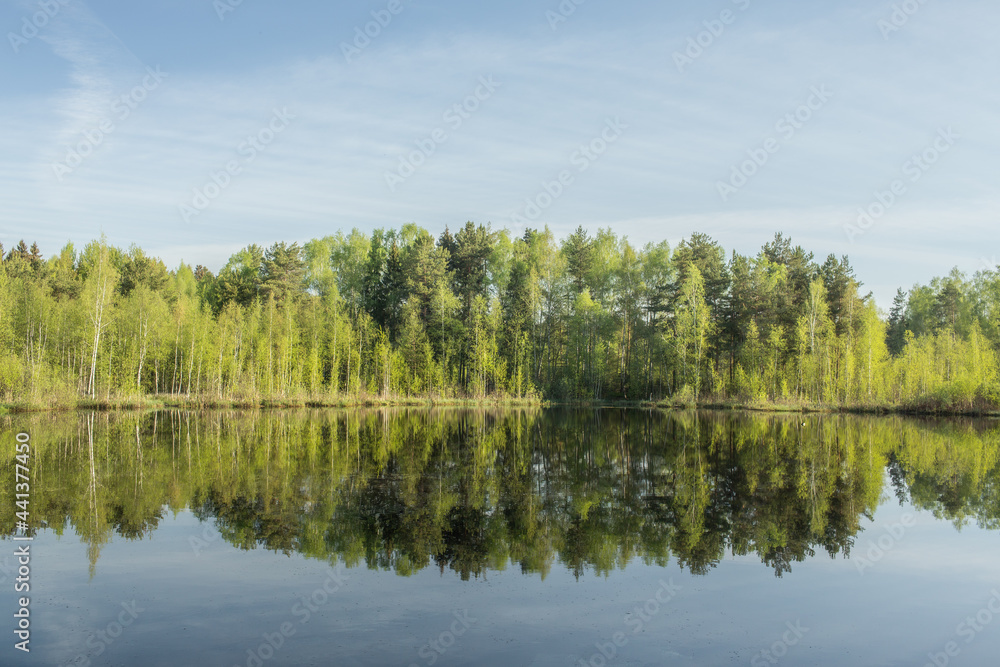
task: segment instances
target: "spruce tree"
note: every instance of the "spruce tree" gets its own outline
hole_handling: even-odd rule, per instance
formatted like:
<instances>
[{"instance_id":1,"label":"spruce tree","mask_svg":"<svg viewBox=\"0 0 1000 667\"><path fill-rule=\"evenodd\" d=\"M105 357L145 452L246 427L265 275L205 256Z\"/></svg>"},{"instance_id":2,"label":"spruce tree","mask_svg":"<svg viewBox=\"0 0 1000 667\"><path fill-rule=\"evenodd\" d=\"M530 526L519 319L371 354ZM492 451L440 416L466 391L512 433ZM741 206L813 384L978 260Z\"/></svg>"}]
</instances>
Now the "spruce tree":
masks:
<instances>
[{"instance_id":1,"label":"spruce tree","mask_svg":"<svg viewBox=\"0 0 1000 667\"><path fill-rule=\"evenodd\" d=\"M898 288L890 311L886 339L886 344L891 355L895 357L901 354L905 345L905 333L908 327L907 309L908 305L908 297L902 288Z\"/></svg>"}]
</instances>

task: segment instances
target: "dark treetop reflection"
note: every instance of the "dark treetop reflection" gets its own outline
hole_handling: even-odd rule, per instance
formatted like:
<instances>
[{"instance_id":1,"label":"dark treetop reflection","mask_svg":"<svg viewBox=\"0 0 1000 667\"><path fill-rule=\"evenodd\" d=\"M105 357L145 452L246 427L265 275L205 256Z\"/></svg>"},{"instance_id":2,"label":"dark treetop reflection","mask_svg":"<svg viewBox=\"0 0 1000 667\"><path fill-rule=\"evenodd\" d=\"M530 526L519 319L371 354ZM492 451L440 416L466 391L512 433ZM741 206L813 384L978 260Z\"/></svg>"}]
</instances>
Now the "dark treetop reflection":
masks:
<instances>
[{"instance_id":1,"label":"dark treetop reflection","mask_svg":"<svg viewBox=\"0 0 1000 667\"><path fill-rule=\"evenodd\" d=\"M214 520L224 539L240 549L261 548L409 574L431 566L453 570L464 579L517 563L523 572L546 575L557 561L578 575L588 568L605 575L635 559L665 565L671 556L691 573L706 573L728 554L755 554L779 576L820 550L848 558L863 516L871 518L886 491L960 527L969 522L997 529L1000 506L997 426L990 422L837 416L763 416L735 413L652 412L609 410L489 411L394 410L388 411L176 412L8 417L2 426L9 460L13 460L12 431L29 430L34 446L31 525L63 532L67 523L87 542L92 575L102 548L114 534L137 540L155 530L165 511L191 508L200 519ZM11 536L16 520L12 503L0 504L0 530ZM2 469L4 488L14 488L12 464Z\"/></svg>"}]
</instances>

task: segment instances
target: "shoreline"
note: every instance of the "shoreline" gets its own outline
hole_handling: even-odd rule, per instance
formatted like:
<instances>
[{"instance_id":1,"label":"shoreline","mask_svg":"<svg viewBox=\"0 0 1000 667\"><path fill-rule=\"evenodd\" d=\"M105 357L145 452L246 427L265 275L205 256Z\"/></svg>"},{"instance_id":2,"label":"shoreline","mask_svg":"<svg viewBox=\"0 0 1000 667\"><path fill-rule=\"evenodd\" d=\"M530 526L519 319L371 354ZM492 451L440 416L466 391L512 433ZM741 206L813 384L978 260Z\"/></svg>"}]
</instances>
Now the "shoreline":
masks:
<instances>
[{"instance_id":1,"label":"shoreline","mask_svg":"<svg viewBox=\"0 0 1000 667\"><path fill-rule=\"evenodd\" d=\"M118 412L176 409L193 410L231 410L392 408L409 407L429 409L446 407L461 408L616 409L736 411L780 414L838 414L1000 418L1000 409L904 406L896 405L836 405L809 403L714 401L693 402L634 400L568 400L500 397L466 398L350 396L340 397L279 397L248 399L226 399L169 395L96 400L82 398L71 404L48 405L21 403L0 403L0 414L83 411Z\"/></svg>"}]
</instances>

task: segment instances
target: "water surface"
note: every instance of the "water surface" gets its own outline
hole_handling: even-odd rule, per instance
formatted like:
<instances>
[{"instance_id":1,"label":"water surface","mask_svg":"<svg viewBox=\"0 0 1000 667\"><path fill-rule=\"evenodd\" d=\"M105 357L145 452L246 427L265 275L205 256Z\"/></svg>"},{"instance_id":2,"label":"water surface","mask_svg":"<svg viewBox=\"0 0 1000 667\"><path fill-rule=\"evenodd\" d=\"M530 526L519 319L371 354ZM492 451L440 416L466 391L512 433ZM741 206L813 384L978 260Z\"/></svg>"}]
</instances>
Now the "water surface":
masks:
<instances>
[{"instance_id":1,"label":"water surface","mask_svg":"<svg viewBox=\"0 0 1000 667\"><path fill-rule=\"evenodd\" d=\"M835 416L795 416L606 410L497 411L393 410L20 415L0 423L4 488L14 489L14 434L31 434L31 654L13 650L15 510L9 502L0 507L0 603L5 621L2 665L594 665L927 665L993 665L1000 648L1000 474L1000 433L995 422Z\"/></svg>"}]
</instances>

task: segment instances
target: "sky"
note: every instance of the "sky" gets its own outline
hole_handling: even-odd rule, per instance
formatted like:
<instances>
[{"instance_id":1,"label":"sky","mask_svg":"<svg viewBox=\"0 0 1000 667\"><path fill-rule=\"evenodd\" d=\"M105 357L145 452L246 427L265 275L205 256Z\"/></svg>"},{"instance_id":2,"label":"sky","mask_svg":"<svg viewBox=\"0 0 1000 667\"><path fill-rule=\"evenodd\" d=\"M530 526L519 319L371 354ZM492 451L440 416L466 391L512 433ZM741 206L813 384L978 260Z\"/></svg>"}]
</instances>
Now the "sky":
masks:
<instances>
[{"instance_id":1,"label":"sky","mask_svg":"<svg viewBox=\"0 0 1000 667\"><path fill-rule=\"evenodd\" d=\"M0 242L36 241L47 256L72 241L78 248L103 234L120 248L136 243L174 268L182 261L219 270L233 252L251 243L300 242L330 234L417 223L437 235L469 220L518 233L547 225L560 238L578 227L611 229L635 245L668 240L674 245L697 230L710 235L728 250L753 255L779 231L823 260L830 253L849 256L858 276L886 309L895 292L958 268L968 274L996 266L1000 139L998 78L1000 5L986 0L850 0L819 3L749 0L668 3L634 0L515 0L499 3L416 0L338 2L303 0L0 1Z\"/></svg>"}]
</instances>

